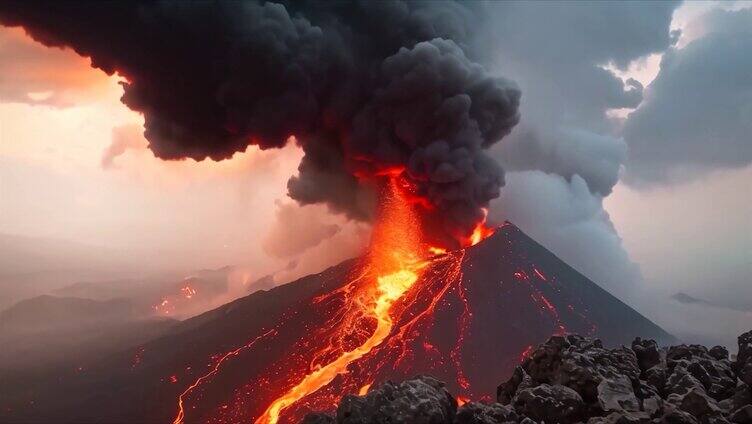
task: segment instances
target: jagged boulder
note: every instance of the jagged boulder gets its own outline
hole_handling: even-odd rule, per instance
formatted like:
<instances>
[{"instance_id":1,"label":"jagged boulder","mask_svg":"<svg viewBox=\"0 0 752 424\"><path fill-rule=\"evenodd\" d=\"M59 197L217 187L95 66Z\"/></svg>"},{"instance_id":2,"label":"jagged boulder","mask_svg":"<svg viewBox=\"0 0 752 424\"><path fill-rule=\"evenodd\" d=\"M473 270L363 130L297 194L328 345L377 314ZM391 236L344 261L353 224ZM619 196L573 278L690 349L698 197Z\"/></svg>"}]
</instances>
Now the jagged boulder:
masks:
<instances>
[{"instance_id":1,"label":"jagged boulder","mask_svg":"<svg viewBox=\"0 0 752 424\"><path fill-rule=\"evenodd\" d=\"M737 387L734 394L732 398L733 404L733 409L737 409L749 404L752 404L752 392L747 384L741 382Z\"/></svg>"},{"instance_id":2,"label":"jagged boulder","mask_svg":"<svg viewBox=\"0 0 752 424\"><path fill-rule=\"evenodd\" d=\"M655 340L644 340L638 337L632 343L632 349L637 359L641 371L643 372L657 365L661 364L661 353Z\"/></svg>"},{"instance_id":3,"label":"jagged boulder","mask_svg":"<svg viewBox=\"0 0 752 424\"><path fill-rule=\"evenodd\" d=\"M537 347L532 353L497 390L497 404L470 402L457 409L456 401L440 382L431 377L422 376L397 384L389 382L371 390L364 396L346 396L339 405L335 417L324 414L308 414L302 424L575 424L752 424L752 393L749 382L752 377L752 331L739 337L739 353L733 363L726 348L716 346L710 349L699 345L680 345L661 349L651 340L635 339L631 348L605 349L599 340L572 335L551 337L547 342Z\"/></svg>"},{"instance_id":4,"label":"jagged boulder","mask_svg":"<svg viewBox=\"0 0 752 424\"><path fill-rule=\"evenodd\" d=\"M575 390L588 403L597 402L598 386L604 379L611 379L624 376L634 383L638 381L641 373L637 358L632 350L627 348L605 349L600 340L587 338L575 335L553 336L544 344L535 349L528 359L521 366L535 384L559 384Z\"/></svg>"},{"instance_id":5,"label":"jagged boulder","mask_svg":"<svg viewBox=\"0 0 752 424\"><path fill-rule=\"evenodd\" d=\"M748 385L752 386L752 360L752 330L743 334L738 337L738 348L739 346L735 367L741 379Z\"/></svg>"},{"instance_id":6,"label":"jagged boulder","mask_svg":"<svg viewBox=\"0 0 752 424\"><path fill-rule=\"evenodd\" d=\"M600 408L607 413L614 412L622 413L631 412L636 412L640 411L639 401L635 395L631 382L624 375L609 379L603 379L599 384L597 389L599 393L597 397Z\"/></svg>"},{"instance_id":7,"label":"jagged boulder","mask_svg":"<svg viewBox=\"0 0 752 424\"><path fill-rule=\"evenodd\" d=\"M510 404L516 392L520 388L532 387L534 384L531 378L522 366L517 366L509 380L499 385L497 389L497 401L503 405L507 405Z\"/></svg>"},{"instance_id":8,"label":"jagged boulder","mask_svg":"<svg viewBox=\"0 0 752 424\"><path fill-rule=\"evenodd\" d=\"M676 398L672 403L676 404L681 410L691 414L692 416L702 418L710 416L719 416L721 411L716 402L703 391L695 388Z\"/></svg>"},{"instance_id":9,"label":"jagged boulder","mask_svg":"<svg viewBox=\"0 0 752 424\"><path fill-rule=\"evenodd\" d=\"M709 354L714 358L718 360L728 360L729 358L729 353L728 349L722 346L715 346L709 350Z\"/></svg>"},{"instance_id":10,"label":"jagged boulder","mask_svg":"<svg viewBox=\"0 0 752 424\"><path fill-rule=\"evenodd\" d=\"M689 413L676 409L671 409L662 416L658 422L662 424L697 424L700 422L694 417Z\"/></svg>"},{"instance_id":11,"label":"jagged boulder","mask_svg":"<svg viewBox=\"0 0 752 424\"><path fill-rule=\"evenodd\" d=\"M373 388L364 396L346 395L337 409L336 420L337 424L370 424L393 423L434 424L453 424L457 407L456 400L446 389L443 383L429 376L420 376L398 384L387 382L377 388Z\"/></svg>"},{"instance_id":12,"label":"jagged boulder","mask_svg":"<svg viewBox=\"0 0 752 424\"><path fill-rule=\"evenodd\" d=\"M470 402L460 407L454 420L454 424L502 424L511 423L515 424L519 422L521 418L512 407L500 404L500 403L487 404L475 402Z\"/></svg>"},{"instance_id":13,"label":"jagged boulder","mask_svg":"<svg viewBox=\"0 0 752 424\"><path fill-rule=\"evenodd\" d=\"M666 385L668 376L666 368L661 366L654 366L644 372L643 377L644 377L643 381L642 386L649 386L655 391L660 393L664 392Z\"/></svg>"},{"instance_id":14,"label":"jagged boulder","mask_svg":"<svg viewBox=\"0 0 752 424\"><path fill-rule=\"evenodd\" d=\"M730 416L730 421L734 423L741 424L752 424L752 405L748 404L740 408L733 412Z\"/></svg>"},{"instance_id":15,"label":"jagged boulder","mask_svg":"<svg viewBox=\"0 0 752 424\"><path fill-rule=\"evenodd\" d=\"M587 422L587 424L635 424L650 423L650 421L643 417L636 416L629 414L623 414L615 412L604 417L600 416L590 418Z\"/></svg>"},{"instance_id":16,"label":"jagged boulder","mask_svg":"<svg viewBox=\"0 0 752 424\"><path fill-rule=\"evenodd\" d=\"M669 348L667 354L667 368L669 375L666 389L668 393L682 393L676 388L677 383L689 384L685 376L687 373L693 377L692 383L694 386L695 380L701 384L704 392L717 401L721 401L734 395L737 384L737 375L725 349L714 349L713 355L705 346L695 345L680 345Z\"/></svg>"},{"instance_id":17,"label":"jagged boulder","mask_svg":"<svg viewBox=\"0 0 752 424\"><path fill-rule=\"evenodd\" d=\"M572 389L562 385L550 385L545 383L534 387L518 390L512 402L514 409L520 414L536 421L542 421L548 423L559 423L563 424L579 422L584 413L584 403L580 395Z\"/></svg>"}]
</instances>

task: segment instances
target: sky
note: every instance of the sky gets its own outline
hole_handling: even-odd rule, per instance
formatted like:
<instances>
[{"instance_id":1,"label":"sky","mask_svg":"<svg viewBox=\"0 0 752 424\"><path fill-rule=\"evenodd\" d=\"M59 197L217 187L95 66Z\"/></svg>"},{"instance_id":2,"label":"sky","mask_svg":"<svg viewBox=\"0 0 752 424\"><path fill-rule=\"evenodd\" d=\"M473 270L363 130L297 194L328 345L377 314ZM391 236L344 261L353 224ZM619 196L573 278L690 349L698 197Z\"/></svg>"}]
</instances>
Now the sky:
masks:
<instances>
[{"instance_id":1,"label":"sky","mask_svg":"<svg viewBox=\"0 0 752 424\"><path fill-rule=\"evenodd\" d=\"M752 166L752 2L625 3L502 3L486 4L485 18L469 40L469 50L488 71L516 82L522 91L521 122L491 152L506 171L506 185L492 205L490 216L496 222L509 219L577 269L675 334L690 338L714 337L724 344L752 325L752 303L752 192L749 188ZM288 179L295 174L303 152L294 142L281 149L261 150L252 146L222 162L155 159L142 134L144 118L121 103L120 75L108 76L72 50L42 46L18 28L0 29L0 144L0 234L8 236L2 249L12 250L14 237L33 238L42 243L72 243L117 257L115 267L134 271L215 268L230 264L245 266L258 276L278 269L278 283L317 271L359 253L368 240L369 225L348 220L320 205L300 206L286 196ZM685 292L717 306L682 305L668 299L677 292ZM40 267L39 259L11 263L17 273ZM679 316L697 317L689 327Z\"/></svg>"}]
</instances>

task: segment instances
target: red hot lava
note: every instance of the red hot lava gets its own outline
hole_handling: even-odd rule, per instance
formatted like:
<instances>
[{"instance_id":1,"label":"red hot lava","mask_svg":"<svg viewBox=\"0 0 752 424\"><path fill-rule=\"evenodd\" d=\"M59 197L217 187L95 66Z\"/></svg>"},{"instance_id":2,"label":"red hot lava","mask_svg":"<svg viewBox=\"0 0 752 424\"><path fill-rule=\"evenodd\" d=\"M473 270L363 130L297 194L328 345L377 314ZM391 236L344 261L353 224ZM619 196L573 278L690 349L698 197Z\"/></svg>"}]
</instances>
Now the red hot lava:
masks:
<instances>
[{"instance_id":1,"label":"red hot lava","mask_svg":"<svg viewBox=\"0 0 752 424\"><path fill-rule=\"evenodd\" d=\"M326 322L318 325L296 342L288 357L281 358L261 376L236 392L234 401L219 408L209 422L236 422L249 419L256 424L298 423L307 412L319 410L331 410L346 393L364 394L375 381L381 381L380 376L397 368L410 372L411 358L417 354L430 358L432 368L441 369L450 364L457 370L456 383L465 392L460 394L462 401L472 397L470 385L462 370L462 343L471 315L462 281L461 265L465 250L448 251L445 247L432 246L426 243L420 214L422 203L412 192L409 183L397 173L389 174L382 196L381 208L368 253L340 289L312 299L309 308L325 311ZM434 324L433 319L436 308L447 302L450 295L464 306L458 319L456 343L451 346L429 340L426 334ZM193 393L220 371L223 363L259 342L258 338L244 346L220 356L208 372L197 379L180 395L173 424L189 421ZM474 245L494 232L480 221L473 234L461 244ZM270 337L283 332L286 322L282 321L264 335ZM248 395L254 396L253 404L247 404Z\"/></svg>"}]
</instances>

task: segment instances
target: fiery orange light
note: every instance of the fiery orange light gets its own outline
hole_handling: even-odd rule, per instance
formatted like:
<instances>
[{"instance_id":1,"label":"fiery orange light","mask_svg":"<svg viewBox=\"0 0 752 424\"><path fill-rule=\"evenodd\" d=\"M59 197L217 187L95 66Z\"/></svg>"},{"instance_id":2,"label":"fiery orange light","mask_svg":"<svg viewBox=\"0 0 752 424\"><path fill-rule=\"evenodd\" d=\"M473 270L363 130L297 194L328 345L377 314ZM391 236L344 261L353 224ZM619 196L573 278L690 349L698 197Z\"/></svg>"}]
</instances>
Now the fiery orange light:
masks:
<instances>
[{"instance_id":1,"label":"fiery orange light","mask_svg":"<svg viewBox=\"0 0 752 424\"><path fill-rule=\"evenodd\" d=\"M376 320L376 326L372 334L360 345L349 351L344 352L332 361L311 371L297 384L272 402L262 415L254 422L258 424L276 424L279 420L281 412L309 394L317 391L332 382L338 375L346 373L348 365L365 356L384 341L391 332L394 324L390 311L391 307L408 291L419 278L421 271L427 264L419 256L421 241L420 228L417 216L410 203L406 199L398 177L391 177L385 190L379 222L374 231L369 259L369 267L376 277L375 283L366 288L364 298L360 301L364 309L363 313Z\"/></svg>"},{"instance_id":2,"label":"fiery orange light","mask_svg":"<svg viewBox=\"0 0 752 424\"><path fill-rule=\"evenodd\" d=\"M467 397L462 396L458 396L456 399L457 403L458 406L462 406L470 401L471 399Z\"/></svg>"},{"instance_id":3,"label":"fiery orange light","mask_svg":"<svg viewBox=\"0 0 752 424\"><path fill-rule=\"evenodd\" d=\"M198 294L197 293L196 289L193 288L188 285L182 288L181 287L181 292L182 292L186 299L191 299L194 295Z\"/></svg>"},{"instance_id":4,"label":"fiery orange light","mask_svg":"<svg viewBox=\"0 0 752 424\"><path fill-rule=\"evenodd\" d=\"M278 367L265 371L255 377L256 381L265 381L263 387L254 382L236 394L234 401L218 405L213 422L239 422L249 419L256 424L300 422L305 413L315 410L329 410L347 393L366 394L372 384L382 381L380 375L387 369L409 369L411 360L415 355L427 355L434 370L444 370L448 365L456 371L455 379L466 400L475 395L469 380L462 370L462 349L472 316L462 278L462 266L465 249L453 250L427 244L423 236L425 211L415 197L414 187L397 170L380 176L383 187L377 224L374 228L369 253L353 270L348 279L334 290L313 297L305 308L326 312L327 319L295 343L292 354L279 358ZM436 311L454 302L454 298L461 306L456 342L451 348L441 347L428 338ZM212 370L195 380L178 398L178 413L173 424L184 424L186 411L199 415L195 405L185 407L185 402L200 400L200 387L210 385L223 362L254 350L252 341L248 348L228 352L217 362ZM480 223L478 241L494 232ZM275 328L282 332L289 323L284 318ZM269 393L266 397L258 398L254 393ZM255 400L246 404L244 395Z\"/></svg>"},{"instance_id":5,"label":"fiery orange light","mask_svg":"<svg viewBox=\"0 0 752 424\"><path fill-rule=\"evenodd\" d=\"M365 396L368 392L371 386L371 383L369 383L364 385L359 389L358 394L360 396Z\"/></svg>"},{"instance_id":6,"label":"fiery orange light","mask_svg":"<svg viewBox=\"0 0 752 424\"><path fill-rule=\"evenodd\" d=\"M442 255L447 253L447 250L444 248L436 247L432 246L428 248L428 250L429 252L434 255Z\"/></svg>"}]
</instances>

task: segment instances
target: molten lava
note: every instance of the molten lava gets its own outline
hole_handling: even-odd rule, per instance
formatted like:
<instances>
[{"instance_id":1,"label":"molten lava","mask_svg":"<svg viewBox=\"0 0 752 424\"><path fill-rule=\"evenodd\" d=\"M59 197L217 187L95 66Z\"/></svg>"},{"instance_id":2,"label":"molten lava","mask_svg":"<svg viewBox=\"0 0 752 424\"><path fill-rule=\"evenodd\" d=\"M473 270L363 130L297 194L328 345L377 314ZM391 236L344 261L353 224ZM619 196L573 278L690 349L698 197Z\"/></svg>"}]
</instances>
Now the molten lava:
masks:
<instances>
[{"instance_id":1,"label":"molten lava","mask_svg":"<svg viewBox=\"0 0 752 424\"><path fill-rule=\"evenodd\" d=\"M383 342L392 331L394 323L390 313L393 304L397 301L413 286L426 263L419 260L421 240L418 223L415 213L409 203L405 201L397 179L392 177L386 190L380 218L380 224L375 230L368 266L376 278L376 287L366 287L364 295L358 297L358 302L363 308L362 314L375 320L376 325L371 335L363 343L352 350L344 352L332 361L308 374L297 384L271 403L262 416L255 421L256 424L276 424L282 411L309 394L317 391L334 380L339 375L347 372L347 367L353 362L362 358Z\"/></svg>"},{"instance_id":2,"label":"molten lava","mask_svg":"<svg viewBox=\"0 0 752 424\"><path fill-rule=\"evenodd\" d=\"M461 267L465 250L449 251L445 248L427 245L422 233L420 202L416 202L409 185L396 172L389 175L381 196L380 208L369 251L362 262L355 267L349 280L335 290L314 298L302 308L326 319L301 335L285 356L252 381L237 390L231 402L225 403L205 421L220 423L236 422L249 419L256 424L298 423L306 413L318 410L332 410L344 394L365 394L375 381L384 381L379 377L398 368L410 374L410 358L419 353L428 356L437 371L451 363L457 371L455 378L464 400L472 397L469 383L462 371L462 344L472 313L465 297ZM450 293L462 306L462 312L457 318L456 343L449 346L430 340L427 335L433 326L434 310L449 302ZM215 378L227 360L246 349L229 351L205 374L199 377L180 395L174 424L185 423L187 412L186 403L199 397L195 392ZM467 245L475 244L493 232L480 222ZM282 337L295 312L269 330ZM259 349L254 340L247 349Z\"/></svg>"}]
</instances>

